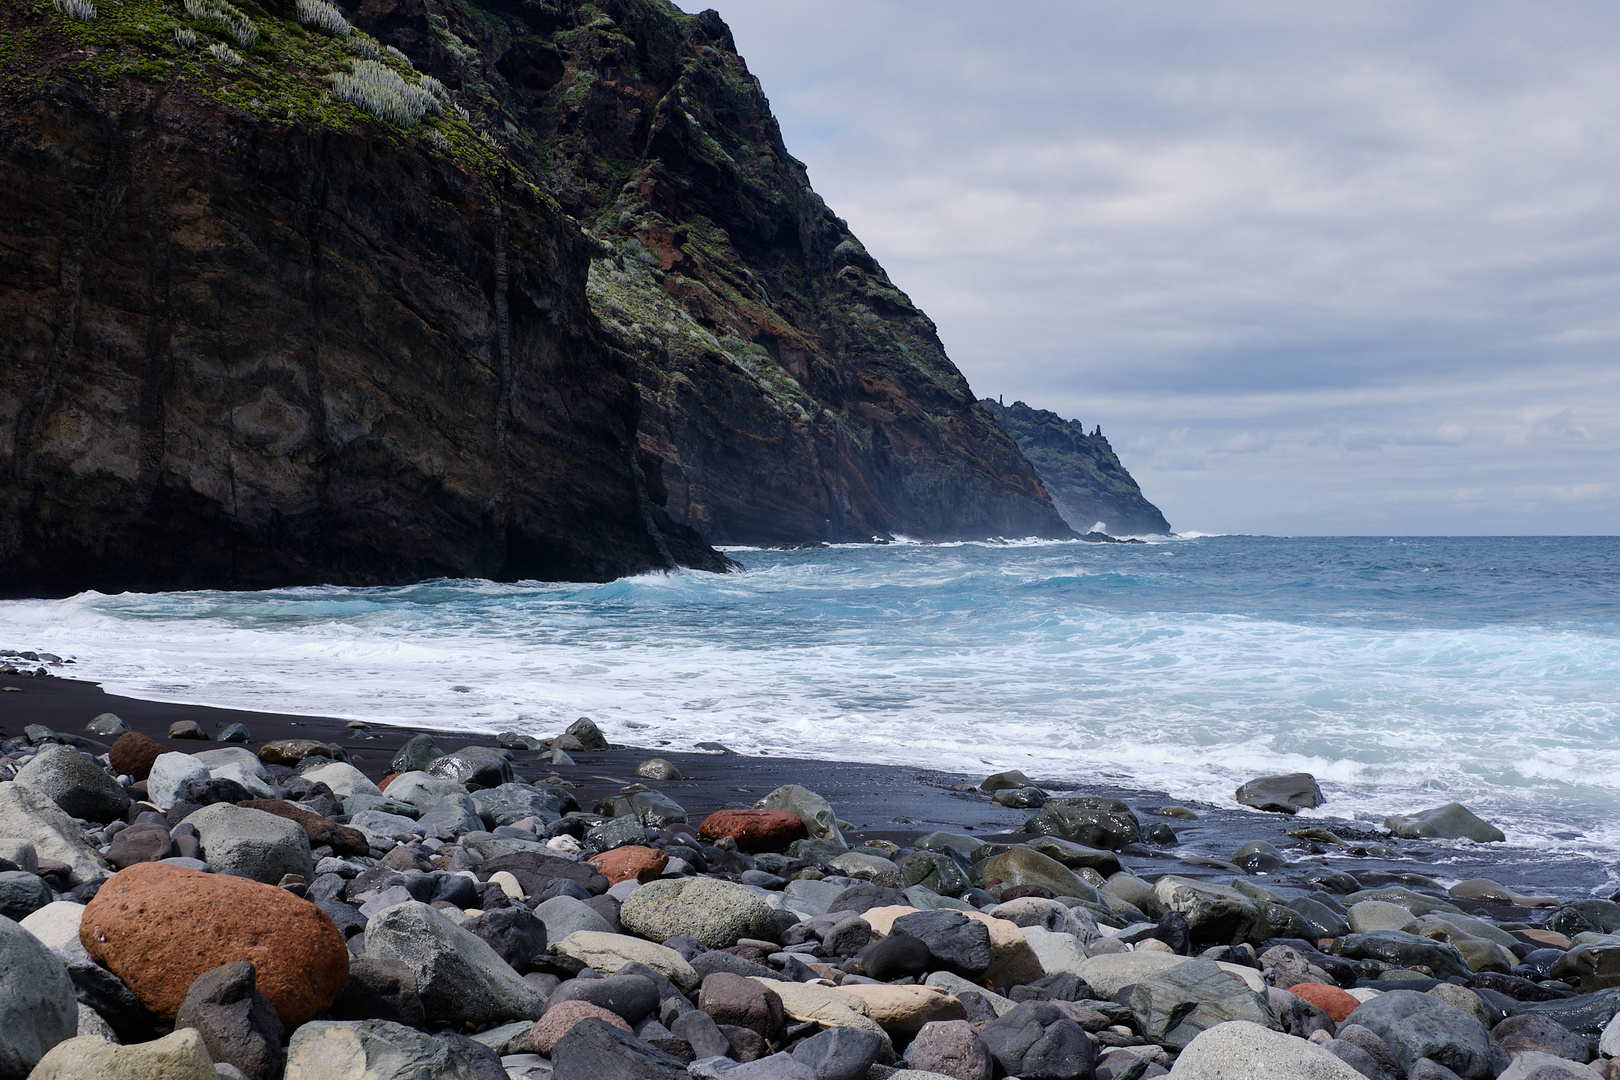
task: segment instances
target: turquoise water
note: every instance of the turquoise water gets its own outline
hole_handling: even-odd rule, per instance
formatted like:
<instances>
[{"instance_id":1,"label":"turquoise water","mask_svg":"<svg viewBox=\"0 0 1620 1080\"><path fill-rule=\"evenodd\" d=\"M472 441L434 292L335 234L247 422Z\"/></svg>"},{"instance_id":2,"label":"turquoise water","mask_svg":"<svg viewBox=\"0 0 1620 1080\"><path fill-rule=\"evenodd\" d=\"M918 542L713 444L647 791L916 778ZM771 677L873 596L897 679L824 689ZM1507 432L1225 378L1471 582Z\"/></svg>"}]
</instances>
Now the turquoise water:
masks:
<instances>
[{"instance_id":1,"label":"turquoise water","mask_svg":"<svg viewBox=\"0 0 1620 1080\"><path fill-rule=\"evenodd\" d=\"M595 586L437 581L410 587L72 597L0 604L9 644L77 656L79 674L138 697L473 729L553 733L578 715L592 715L615 740L680 747L714 739L746 752L923 764L975 772L1016 767L1038 777L1119 783L1232 806L1235 784L1260 773L1307 770L1321 777L1332 815L1372 819L1459 799L1505 828L1512 843L1607 854L1620 845L1620 538L1272 538L1222 535L1125 546L1067 543L851 546L799 551L733 550L746 573L652 575Z\"/></svg>"}]
</instances>

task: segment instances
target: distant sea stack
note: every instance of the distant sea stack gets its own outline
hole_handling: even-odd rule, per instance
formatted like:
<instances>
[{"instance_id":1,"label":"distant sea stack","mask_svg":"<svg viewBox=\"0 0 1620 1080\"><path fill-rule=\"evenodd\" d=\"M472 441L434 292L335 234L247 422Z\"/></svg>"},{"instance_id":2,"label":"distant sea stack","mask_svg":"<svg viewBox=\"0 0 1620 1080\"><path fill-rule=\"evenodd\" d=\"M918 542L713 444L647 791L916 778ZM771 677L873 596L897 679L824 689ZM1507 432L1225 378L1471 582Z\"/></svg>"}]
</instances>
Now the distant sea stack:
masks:
<instances>
[{"instance_id":1,"label":"distant sea stack","mask_svg":"<svg viewBox=\"0 0 1620 1080\"><path fill-rule=\"evenodd\" d=\"M1069 534L1033 469L973 396L923 316L809 186L723 23L713 12L688 16L663 0L486 0L201 4L124 0L118 3L0 5L0 251L0 592L400 583L435 576L596 580L665 566L726 567L708 544Z\"/></svg>"},{"instance_id":2,"label":"distant sea stack","mask_svg":"<svg viewBox=\"0 0 1620 1080\"><path fill-rule=\"evenodd\" d=\"M1078 532L1085 533L1100 521L1108 534L1168 534L1171 528L1159 509L1145 499L1137 483L1122 464L1099 427L1089 436L1079 421L1065 419L1052 411L1035 409L1019 400L1004 408L996 399L985 399L981 402L1001 427L1011 435L1036 470L1064 519Z\"/></svg>"}]
</instances>

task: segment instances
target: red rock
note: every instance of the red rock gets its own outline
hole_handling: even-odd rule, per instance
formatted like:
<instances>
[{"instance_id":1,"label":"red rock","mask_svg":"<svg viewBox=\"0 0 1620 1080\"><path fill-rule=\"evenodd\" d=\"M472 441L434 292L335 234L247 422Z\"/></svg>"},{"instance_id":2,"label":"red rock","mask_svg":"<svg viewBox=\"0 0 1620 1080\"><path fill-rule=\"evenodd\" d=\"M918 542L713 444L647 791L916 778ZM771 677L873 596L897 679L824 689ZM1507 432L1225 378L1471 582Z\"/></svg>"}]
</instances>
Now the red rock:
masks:
<instances>
[{"instance_id":1,"label":"red rock","mask_svg":"<svg viewBox=\"0 0 1620 1080\"><path fill-rule=\"evenodd\" d=\"M668 855L661 851L641 846L630 845L616 848L590 858L587 862L606 878L611 886L633 878L640 882L646 882L660 877L668 863Z\"/></svg>"},{"instance_id":2,"label":"red rock","mask_svg":"<svg viewBox=\"0 0 1620 1080\"><path fill-rule=\"evenodd\" d=\"M402 774L398 772L391 772L378 781L378 788L385 791L390 783Z\"/></svg>"},{"instance_id":3,"label":"red rock","mask_svg":"<svg viewBox=\"0 0 1620 1080\"><path fill-rule=\"evenodd\" d=\"M137 781L146 780L157 757L168 749L157 741L137 732L131 731L119 736L111 746L109 751L111 763L117 773L130 776Z\"/></svg>"},{"instance_id":4,"label":"red rock","mask_svg":"<svg viewBox=\"0 0 1620 1080\"><path fill-rule=\"evenodd\" d=\"M699 835L712 840L727 836L733 837L741 849L749 851L781 849L806 835L804 823L798 815L783 810L751 809L717 810L699 824Z\"/></svg>"},{"instance_id":5,"label":"red rock","mask_svg":"<svg viewBox=\"0 0 1620 1080\"><path fill-rule=\"evenodd\" d=\"M153 1014L172 1022L192 983L202 974L233 961L250 961L257 971L257 988L275 1007L284 1027L290 1031L330 1006L348 979L350 955L342 935L324 911L284 890L235 876L208 874L159 863L140 863L117 873L105 883L85 908L79 938L92 958L118 975Z\"/></svg>"},{"instance_id":6,"label":"red rock","mask_svg":"<svg viewBox=\"0 0 1620 1080\"><path fill-rule=\"evenodd\" d=\"M530 1047L538 1054L549 1056L556 1045L571 1028L581 1021L592 1018L600 1019L629 1034L633 1034L633 1030L625 1020L608 1010L582 1000L567 1000L550 1007L532 1027L529 1034Z\"/></svg>"},{"instance_id":7,"label":"red rock","mask_svg":"<svg viewBox=\"0 0 1620 1080\"><path fill-rule=\"evenodd\" d=\"M1336 1023L1342 1023L1361 1003L1339 987L1317 983L1300 983L1288 987L1287 991L1325 1011Z\"/></svg>"}]
</instances>

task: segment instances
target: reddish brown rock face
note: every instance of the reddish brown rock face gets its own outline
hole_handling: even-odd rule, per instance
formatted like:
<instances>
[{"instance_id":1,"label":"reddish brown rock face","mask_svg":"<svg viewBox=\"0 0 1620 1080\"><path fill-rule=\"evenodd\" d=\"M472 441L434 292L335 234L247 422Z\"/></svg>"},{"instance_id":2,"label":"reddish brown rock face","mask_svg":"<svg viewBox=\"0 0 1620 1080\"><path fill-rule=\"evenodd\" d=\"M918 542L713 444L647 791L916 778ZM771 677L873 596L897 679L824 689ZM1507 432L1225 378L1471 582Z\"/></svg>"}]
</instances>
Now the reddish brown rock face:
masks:
<instances>
[{"instance_id":1,"label":"reddish brown rock face","mask_svg":"<svg viewBox=\"0 0 1620 1080\"><path fill-rule=\"evenodd\" d=\"M79 937L92 958L119 976L154 1015L172 1021L192 983L202 974L227 963L246 960L255 966L258 990L271 1000L285 1029L294 1029L331 1005L348 978L349 954L342 934L320 909L278 888L232 876L208 874L157 863L139 863L112 876L85 908Z\"/></svg>"},{"instance_id":2,"label":"reddish brown rock face","mask_svg":"<svg viewBox=\"0 0 1620 1080\"><path fill-rule=\"evenodd\" d=\"M699 991L698 1008L711 1016L717 1024L731 1025L755 1031L768 1042L779 1037L785 1023L785 1011L780 996L750 979L727 972L716 972L705 977Z\"/></svg>"},{"instance_id":3,"label":"reddish brown rock face","mask_svg":"<svg viewBox=\"0 0 1620 1080\"><path fill-rule=\"evenodd\" d=\"M1287 991L1325 1011L1336 1023L1342 1023L1360 1003L1356 999L1340 988L1318 983L1303 983L1289 986Z\"/></svg>"},{"instance_id":4,"label":"reddish brown rock face","mask_svg":"<svg viewBox=\"0 0 1620 1080\"><path fill-rule=\"evenodd\" d=\"M285 800L269 799L240 800L238 806L260 810L296 822L306 830L312 847L330 845L337 854L367 854L370 846L363 833L356 829L334 823L314 812Z\"/></svg>"},{"instance_id":5,"label":"reddish brown rock face","mask_svg":"<svg viewBox=\"0 0 1620 1080\"><path fill-rule=\"evenodd\" d=\"M641 882L653 880L662 874L668 863L668 854L658 850L639 846L625 846L608 851L586 860L613 885L632 878Z\"/></svg>"},{"instance_id":6,"label":"reddish brown rock face","mask_svg":"<svg viewBox=\"0 0 1620 1080\"><path fill-rule=\"evenodd\" d=\"M700 836L712 840L727 836L733 837L744 851L778 850L807 835L803 822L797 815L786 811L758 809L718 810L704 819L699 826Z\"/></svg>"},{"instance_id":7,"label":"reddish brown rock face","mask_svg":"<svg viewBox=\"0 0 1620 1080\"><path fill-rule=\"evenodd\" d=\"M118 773L128 775L137 781L146 780L157 757L167 750L159 741L132 731L119 736L110 747L110 762Z\"/></svg>"}]
</instances>

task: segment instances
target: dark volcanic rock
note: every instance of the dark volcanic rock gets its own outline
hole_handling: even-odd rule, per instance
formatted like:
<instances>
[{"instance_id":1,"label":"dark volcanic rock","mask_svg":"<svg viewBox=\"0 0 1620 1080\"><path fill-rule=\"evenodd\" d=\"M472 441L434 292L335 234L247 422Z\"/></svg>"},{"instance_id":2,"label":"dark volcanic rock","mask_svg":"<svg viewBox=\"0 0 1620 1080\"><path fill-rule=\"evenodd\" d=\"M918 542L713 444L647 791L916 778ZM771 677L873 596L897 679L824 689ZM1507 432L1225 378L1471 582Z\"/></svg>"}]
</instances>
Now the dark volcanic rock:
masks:
<instances>
[{"instance_id":1,"label":"dark volcanic rock","mask_svg":"<svg viewBox=\"0 0 1620 1080\"><path fill-rule=\"evenodd\" d=\"M1088 436L1079 420L1066 420L1054 412L1032 408L1020 400L1004 408L996 399L983 399L981 403L1004 431L1011 435L1040 477L1060 514L1075 531L1085 534L1101 521L1105 534L1168 534L1171 528L1160 510L1147 500L1098 427Z\"/></svg>"},{"instance_id":2,"label":"dark volcanic rock","mask_svg":"<svg viewBox=\"0 0 1620 1080\"><path fill-rule=\"evenodd\" d=\"M281 1044L283 1029L275 1008L265 996L257 992L254 966L246 961L235 961L199 976L189 989L175 1019L175 1028L192 1027L200 1031L213 1061L232 1064L253 1080L273 1080L280 1075L284 1054Z\"/></svg>"},{"instance_id":3,"label":"dark volcanic rock","mask_svg":"<svg viewBox=\"0 0 1620 1080\"><path fill-rule=\"evenodd\" d=\"M680 1059L663 1052L599 1019L591 1018L577 1023L557 1042L550 1055L556 1080L688 1080L689 1075Z\"/></svg>"},{"instance_id":4,"label":"dark volcanic rock","mask_svg":"<svg viewBox=\"0 0 1620 1080\"><path fill-rule=\"evenodd\" d=\"M9 4L0 10L0 38L32 44L5 54L5 67L29 72L0 108L0 248L0 429L0 590L25 593L410 581L438 575L597 580L678 563L720 570L727 562L653 504L636 451L638 399L620 356L603 346L584 294L593 243L529 182L502 182L425 142L384 137L377 123L274 122L212 101L205 86L85 76L50 15ZM281 117L328 88L316 38L277 54L276 75L289 89L260 115ZM161 55L173 40L155 24L126 43Z\"/></svg>"}]
</instances>

